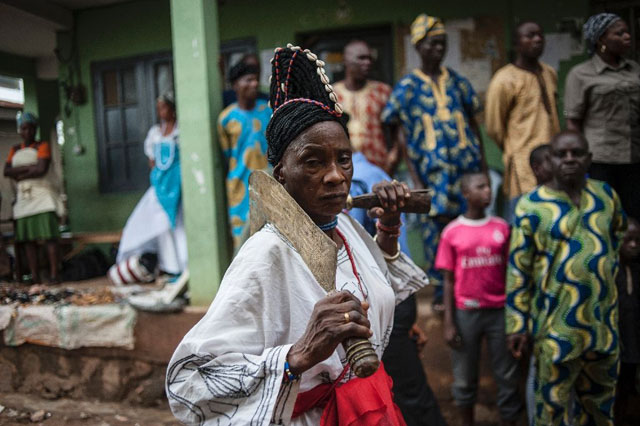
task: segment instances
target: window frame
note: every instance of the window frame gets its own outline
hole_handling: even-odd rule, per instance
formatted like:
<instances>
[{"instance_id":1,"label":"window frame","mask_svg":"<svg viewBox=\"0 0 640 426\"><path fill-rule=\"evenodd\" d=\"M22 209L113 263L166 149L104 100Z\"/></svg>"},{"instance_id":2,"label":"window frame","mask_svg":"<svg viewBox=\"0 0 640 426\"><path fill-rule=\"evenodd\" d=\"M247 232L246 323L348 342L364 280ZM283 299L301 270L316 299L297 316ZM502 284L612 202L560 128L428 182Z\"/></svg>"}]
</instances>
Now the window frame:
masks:
<instances>
[{"instance_id":1,"label":"window frame","mask_svg":"<svg viewBox=\"0 0 640 426\"><path fill-rule=\"evenodd\" d=\"M123 183L116 183L109 172L108 155L109 147L107 143L107 124L105 115L108 107L104 103L104 73L110 71L116 71L118 75L118 92L119 100L123 98L122 73L127 68L133 68L136 81L137 103L139 110L140 123L138 123L141 139L134 144L139 146L140 153L144 151L144 141L147 133L151 126L158 122L155 106L156 99L159 95L154 73L156 64L171 63L173 83L175 89L175 76L173 68L173 57L171 52L164 51L155 53L95 62L91 63L91 75L93 84L95 132L98 168L99 191L104 194L115 193L137 192L146 189L149 185L148 173L146 178L142 180L127 176ZM129 170L129 162L133 160L128 154L128 149L131 149L131 143L123 140L124 158L127 163L125 170ZM117 106L123 115L124 102L122 101ZM132 167L141 167L144 165L140 164ZM122 122L124 128L125 124L124 118Z\"/></svg>"}]
</instances>

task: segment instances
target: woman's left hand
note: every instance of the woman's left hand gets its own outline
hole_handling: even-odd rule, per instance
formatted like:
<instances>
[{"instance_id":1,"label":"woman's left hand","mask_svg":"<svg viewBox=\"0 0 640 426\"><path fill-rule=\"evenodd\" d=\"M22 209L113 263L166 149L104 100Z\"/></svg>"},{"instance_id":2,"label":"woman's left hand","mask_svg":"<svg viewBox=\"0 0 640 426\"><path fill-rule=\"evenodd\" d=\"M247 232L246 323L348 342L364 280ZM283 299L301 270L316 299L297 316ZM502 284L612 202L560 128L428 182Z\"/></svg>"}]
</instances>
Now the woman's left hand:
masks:
<instances>
[{"instance_id":1,"label":"woman's left hand","mask_svg":"<svg viewBox=\"0 0 640 426\"><path fill-rule=\"evenodd\" d=\"M420 355L426 344L428 340L426 333L419 327L417 323L414 323L412 327L409 331L409 337L416 342L417 348Z\"/></svg>"},{"instance_id":2,"label":"woman's left hand","mask_svg":"<svg viewBox=\"0 0 640 426\"><path fill-rule=\"evenodd\" d=\"M400 209L404 206L406 201L411 195L407 184L394 180L392 181L383 181L376 184L372 187L372 192L378 196L382 207L374 207L368 210L368 216L374 218L378 218L382 224L392 226L397 225L400 221Z\"/></svg>"}]
</instances>

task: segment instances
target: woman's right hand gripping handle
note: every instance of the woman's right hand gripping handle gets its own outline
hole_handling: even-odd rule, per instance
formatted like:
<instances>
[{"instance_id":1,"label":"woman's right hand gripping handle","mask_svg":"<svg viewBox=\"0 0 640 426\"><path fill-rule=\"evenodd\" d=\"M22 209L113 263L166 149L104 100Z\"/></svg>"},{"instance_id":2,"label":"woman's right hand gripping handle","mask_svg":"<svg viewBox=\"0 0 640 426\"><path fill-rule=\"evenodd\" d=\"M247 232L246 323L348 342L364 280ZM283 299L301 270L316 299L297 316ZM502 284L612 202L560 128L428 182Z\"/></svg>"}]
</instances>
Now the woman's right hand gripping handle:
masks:
<instances>
[{"instance_id":1,"label":"woman's right hand gripping handle","mask_svg":"<svg viewBox=\"0 0 640 426\"><path fill-rule=\"evenodd\" d=\"M362 302L348 291L341 291L328 295L316 303L304 334L291 348L287 356L290 372L299 375L328 358L335 351L336 347L348 338L358 338L369 339L373 333L370 328L370 323L367 317L368 302Z\"/></svg>"}]
</instances>

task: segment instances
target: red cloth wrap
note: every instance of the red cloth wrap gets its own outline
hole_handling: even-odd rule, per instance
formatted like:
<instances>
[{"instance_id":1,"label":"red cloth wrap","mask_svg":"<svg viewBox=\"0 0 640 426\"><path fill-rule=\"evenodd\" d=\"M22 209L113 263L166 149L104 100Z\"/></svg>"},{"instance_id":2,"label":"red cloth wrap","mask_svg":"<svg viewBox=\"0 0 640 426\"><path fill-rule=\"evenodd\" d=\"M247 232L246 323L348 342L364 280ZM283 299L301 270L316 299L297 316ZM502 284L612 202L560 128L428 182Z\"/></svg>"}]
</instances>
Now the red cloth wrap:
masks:
<instances>
[{"instance_id":1,"label":"red cloth wrap","mask_svg":"<svg viewBox=\"0 0 640 426\"><path fill-rule=\"evenodd\" d=\"M379 369L371 376L367 378L354 378L341 385L339 383L345 372L332 384L321 384L308 391L298 394L295 404L292 418L296 418L305 412L316 407L324 408L320 424L322 426L378 425L383 426L407 426L400 410L393 401L392 387L393 382L381 363Z\"/></svg>"}]
</instances>

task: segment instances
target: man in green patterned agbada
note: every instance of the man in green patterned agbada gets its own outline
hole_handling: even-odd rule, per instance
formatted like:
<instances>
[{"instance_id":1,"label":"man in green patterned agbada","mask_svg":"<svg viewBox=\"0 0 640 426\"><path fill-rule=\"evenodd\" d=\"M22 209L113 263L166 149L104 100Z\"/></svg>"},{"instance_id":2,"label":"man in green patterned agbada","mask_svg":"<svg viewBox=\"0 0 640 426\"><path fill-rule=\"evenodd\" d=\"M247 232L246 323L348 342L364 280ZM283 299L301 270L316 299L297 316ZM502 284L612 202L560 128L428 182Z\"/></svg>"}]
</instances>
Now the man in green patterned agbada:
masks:
<instances>
[{"instance_id":1,"label":"man in green patterned agbada","mask_svg":"<svg viewBox=\"0 0 640 426\"><path fill-rule=\"evenodd\" d=\"M551 143L554 180L535 189L520 200L516 208L516 221L512 232L507 280L506 329L508 346L515 357L521 357L532 337L536 368L535 393L536 398L535 425L564 425L568 423L568 408L571 391L576 395L574 425L613 425L613 407L619 362L617 291L614 279L618 269L618 245L626 226L626 219L617 194L607 183L585 178L591 159L587 141L577 132L562 132L554 137Z\"/></svg>"}]
</instances>

